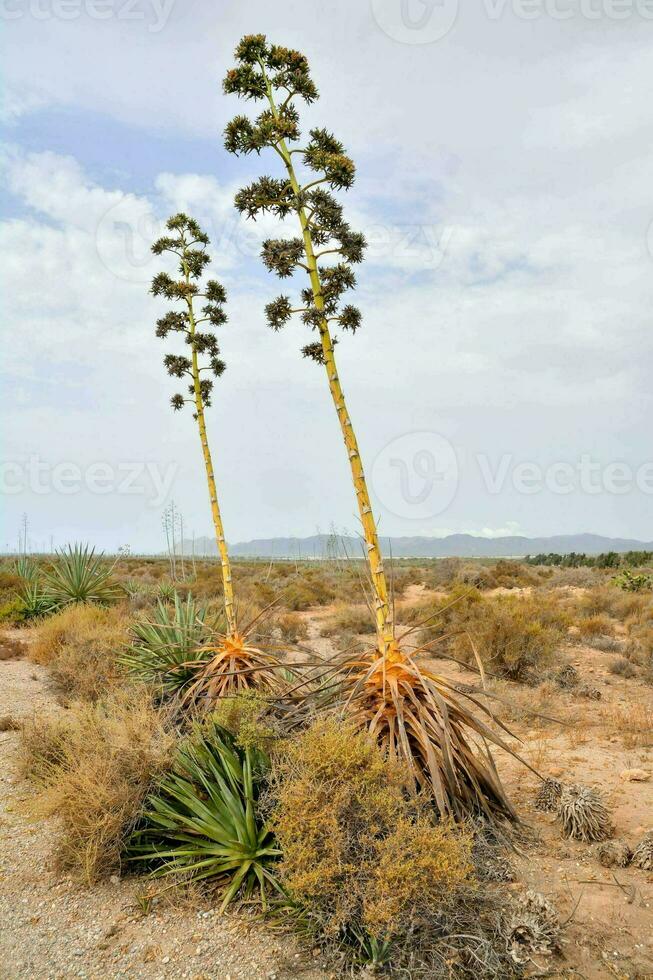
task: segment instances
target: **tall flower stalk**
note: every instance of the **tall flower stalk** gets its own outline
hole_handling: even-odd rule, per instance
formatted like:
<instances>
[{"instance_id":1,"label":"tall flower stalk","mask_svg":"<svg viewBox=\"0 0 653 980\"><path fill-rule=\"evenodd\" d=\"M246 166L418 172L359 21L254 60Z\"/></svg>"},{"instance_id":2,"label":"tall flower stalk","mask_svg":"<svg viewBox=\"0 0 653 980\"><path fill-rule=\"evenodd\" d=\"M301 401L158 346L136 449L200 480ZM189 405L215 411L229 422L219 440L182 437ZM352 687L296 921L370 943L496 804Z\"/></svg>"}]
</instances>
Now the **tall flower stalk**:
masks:
<instances>
[{"instance_id":1,"label":"tall flower stalk","mask_svg":"<svg viewBox=\"0 0 653 980\"><path fill-rule=\"evenodd\" d=\"M416 664L417 650L410 651L395 636L379 540L359 448L339 378L334 351L338 331L356 332L362 322L359 309L343 301L343 294L357 284L352 266L362 261L366 243L363 235L351 229L333 192L350 188L355 180L355 166L339 141L325 129L313 128L302 146L296 102L314 103L318 95L304 54L268 42L263 35L245 36L236 49L236 67L226 73L224 91L264 104L263 110L254 120L239 114L226 127L225 146L233 154L251 154L270 148L281 161L284 177L263 176L238 192L235 201L237 209L251 219L268 212L282 219L296 215L300 236L263 242L262 257L266 266L284 280L301 270L309 277L298 306L283 294L265 307L269 326L278 331L297 313L316 337L302 349L304 354L324 367L348 455L366 547L372 588L377 639L375 648L335 666L336 688L342 706L404 767L408 784L430 790L441 814L462 818L474 813L513 818L515 813L503 790L487 744L507 746L491 727L467 707L471 701L482 714L491 715L475 698L461 697L447 680Z\"/></svg>"},{"instance_id":2,"label":"tall flower stalk","mask_svg":"<svg viewBox=\"0 0 653 980\"><path fill-rule=\"evenodd\" d=\"M230 635L236 635L237 627L231 567L218 498L215 476L206 427L205 409L210 406L213 382L207 374L219 379L226 367L220 353L215 333L200 330L201 325L207 323L215 327L223 325L228 319L225 311L226 291L218 281L209 279L200 290L201 278L210 258L206 251L210 240L196 221L181 212L168 219L166 226L171 235L160 237L152 247L153 254L173 253L178 259L179 280L163 272L154 277L151 290L154 295L182 302L184 311L171 310L157 321L156 335L164 339L171 333L181 334L189 349L190 356L166 354L164 362L170 376L189 380L187 394L176 393L171 399L173 410L180 410L189 402L194 408L193 416L197 423L204 462L216 542L222 570L225 614ZM205 301L200 311L196 306Z\"/></svg>"},{"instance_id":3,"label":"tall flower stalk","mask_svg":"<svg viewBox=\"0 0 653 980\"><path fill-rule=\"evenodd\" d=\"M210 279L202 284L203 273L210 260L206 250L210 239L193 218L179 212L166 222L169 234L158 239L151 248L155 254L171 253L177 257L179 278L175 279L165 272L155 275L152 284L152 293L180 303L183 309L169 311L157 321L156 334L163 339L173 332L182 337L189 349L188 355L165 354L164 363L170 375L188 382L186 392L174 394L171 399L173 410L180 410L187 404L191 405L199 431L217 547L221 563L226 624L226 633L219 636L214 646L203 645L200 658L185 664L196 675L185 691L185 700L211 703L223 696L255 687L277 687L278 661L250 644L248 638L251 628L239 626L236 613L231 566L224 530L206 424L205 411L211 404L214 378L219 378L225 369L215 334L206 330L205 323L218 328L228 320L225 311L226 291L218 281ZM207 652L214 654L208 661Z\"/></svg>"},{"instance_id":4,"label":"tall flower stalk","mask_svg":"<svg viewBox=\"0 0 653 980\"><path fill-rule=\"evenodd\" d=\"M254 123L245 116L238 116L227 126L225 148L236 154L255 152L269 146L279 155L287 174L284 181L265 176L237 194L236 208L252 218L268 210L282 218L293 212L297 215L302 237L264 242L263 259L267 267L283 279L302 269L308 274L309 286L301 292L302 305L294 309L289 298L283 294L265 308L270 327L279 331L294 314L300 314L305 323L316 332L318 339L302 348L304 355L323 365L348 455L366 547L373 592L375 619L380 652L386 653L392 641L391 611L379 540L358 443L339 377L334 350L337 338L333 333L334 326L354 333L362 323L359 309L341 302L342 294L356 285L352 265L362 260L366 243L363 235L353 231L343 218L342 207L327 189L348 189L354 182L355 166L343 150L342 144L324 129L313 129L306 147L291 147L299 138L299 120L294 100L299 97L309 104L318 97L303 54L275 45L268 46L262 34L244 38L237 50L238 67L227 73L224 89L248 99L263 100L268 106ZM315 175L302 184L293 158L302 162Z\"/></svg>"}]
</instances>

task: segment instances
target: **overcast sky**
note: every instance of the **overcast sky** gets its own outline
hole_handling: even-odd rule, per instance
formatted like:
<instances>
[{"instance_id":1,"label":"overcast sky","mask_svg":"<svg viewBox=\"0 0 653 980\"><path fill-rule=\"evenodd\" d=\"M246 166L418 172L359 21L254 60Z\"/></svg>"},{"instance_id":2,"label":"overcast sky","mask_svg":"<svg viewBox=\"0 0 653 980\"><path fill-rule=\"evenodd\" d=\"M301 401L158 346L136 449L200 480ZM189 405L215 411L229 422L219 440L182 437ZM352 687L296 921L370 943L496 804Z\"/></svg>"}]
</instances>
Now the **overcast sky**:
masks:
<instances>
[{"instance_id":1,"label":"overcast sky","mask_svg":"<svg viewBox=\"0 0 653 980\"><path fill-rule=\"evenodd\" d=\"M168 346L153 335L160 306L148 293L149 279L162 265L147 252L165 217L182 207L204 222L212 238L213 272L227 287L229 322L219 334L227 369L207 416L229 540L358 528L347 462L323 369L300 358L309 333L299 322L274 335L264 324L263 306L281 290L258 258L259 241L276 227L240 222L232 206L235 189L264 172L279 174L273 155L237 161L222 149L222 129L243 105L222 94L220 82L241 34L256 32L306 53L322 97L304 120L334 130L356 161L359 179L343 199L347 217L371 242L355 298L365 315L362 330L338 345L339 366L384 534L595 532L653 539L653 462L651 370L653 366L653 118L651 113L653 4L650 0L433 0L265 0L3 0L0 11L4 51L2 269L4 282L2 483L4 500L0 548L14 547L24 512L34 546L86 539L104 548L162 549L162 511L174 499L189 532L209 533L210 520L198 438L190 412L172 414L168 398L177 388L161 366Z\"/></svg>"}]
</instances>

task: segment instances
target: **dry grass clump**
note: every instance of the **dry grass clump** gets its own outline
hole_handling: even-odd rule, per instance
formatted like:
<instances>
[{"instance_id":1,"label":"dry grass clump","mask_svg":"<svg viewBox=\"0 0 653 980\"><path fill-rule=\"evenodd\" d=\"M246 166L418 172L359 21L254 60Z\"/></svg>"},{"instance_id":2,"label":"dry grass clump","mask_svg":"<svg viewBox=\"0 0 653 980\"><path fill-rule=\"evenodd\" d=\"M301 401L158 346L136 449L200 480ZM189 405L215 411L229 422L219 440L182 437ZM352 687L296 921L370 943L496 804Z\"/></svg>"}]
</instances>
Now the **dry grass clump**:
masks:
<instances>
[{"instance_id":1,"label":"dry grass clump","mask_svg":"<svg viewBox=\"0 0 653 980\"><path fill-rule=\"evenodd\" d=\"M637 670L631 662L623 657L621 657L611 662L608 669L611 674L623 677L627 679L633 678L637 676Z\"/></svg>"},{"instance_id":2,"label":"dry grass clump","mask_svg":"<svg viewBox=\"0 0 653 980\"><path fill-rule=\"evenodd\" d=\"M168 768L176 739L167 725L165 715L154 708L148 695L140 689L120 692L105 702L93 704L81 703L64 714L51 718L37 716L23 727L21 742L22 765L25 772L39 788L33 806L39 816L59 818L59 833L55 854L57 865L63 870L71 871L89 884L120 869L123 844L140 811L142 802L155 780Z\"/></svg>"},{"instance_id":3,"label":"dry grass clump","mask_svg":"<svg viewBox=\"0 0 653 980\"><path fill-rule=\"evenodd\" d=\"M447 822L436 824L425 810L408 801L403 791L403 775L388 763L367 736L338 721L322 719L300 736L286 743L274 766L272 824L283 853L279 874L288 893L317 931L332 940L386 945L447 908L454 900L458 890L472 879L471 834Z\"/></svg>"},{"instance_id":4,"label":"dry grass clump","mask_svg":"<svg viewBox=\"0 0 653 980\"><path fill-rule=\"evenodd\" d=\"M610 814L605 804L596 790L579 784L574 784L563 788L558 809L558 815L561 822L563 836L590 843L605 840L612 836L613 830Z\"/></svg>"},{"instance_id":5,"label":"dry grass clump","mask_svg":"<svg viewBox=\"0 0 653 980\"><path fill-rule=\"evenodd\" d=\"M633 700L628 706L613 704L602 710L601 719L611 733L623 739L623 743L626 748L653 747L653 710L642 702Z\"/></svg>"},{"instance_id":6,"label":"dry grass clump","mask_svg":"<svg viewBox=\"0 0 653 980\"><path fill-rule=\"evenodd\" d=\"M128 638L129 618L121 607L102 607L94 605L75 604L64 609L40 624L34 642L30 647L30 656L35 662L48 666L54 679L61 690L67 697L94 700L124 681L124 676L117 664L117 657Z\"/></svg>"},{"instance_id":7,"label":"dry grass clump","mask_svg":"<svg viewBox=\"0 0 653 980\"><path fill-rule=\"evenodd\" d=\"M356 635L365 634L371 634L375 632L375 626L374 619L369 610L366 606L349 606L342 604L330 615L324 621L320 629L321 636L333 636L340 633L347 633Z\"/></svg>"},{"instance_id":8,"label":"dry grass clump","mask_svg":"<svg viewBox=\"0 0 653 980\"><path fill-rule=\"evenodd\" d=\"M585 640L593 640L594 638L606 636L613 636L615 632L614 622L606 615L601 613L597 613L580 619L577 625L580 637Z\"/></svg>"},{"instance_id":9,"label":"dry grass clump","mask_svg":"<svg viewBox=\"0 0 653 980\"><path fill-rule=\"evenodd\" d=\"M289 612L281 615L277 618L276 623L281 635L282 639L291 643L296 643L307 638L308 634L308 630L307 625L303 618L296 613Z\"/></svg>"}]
</instances>

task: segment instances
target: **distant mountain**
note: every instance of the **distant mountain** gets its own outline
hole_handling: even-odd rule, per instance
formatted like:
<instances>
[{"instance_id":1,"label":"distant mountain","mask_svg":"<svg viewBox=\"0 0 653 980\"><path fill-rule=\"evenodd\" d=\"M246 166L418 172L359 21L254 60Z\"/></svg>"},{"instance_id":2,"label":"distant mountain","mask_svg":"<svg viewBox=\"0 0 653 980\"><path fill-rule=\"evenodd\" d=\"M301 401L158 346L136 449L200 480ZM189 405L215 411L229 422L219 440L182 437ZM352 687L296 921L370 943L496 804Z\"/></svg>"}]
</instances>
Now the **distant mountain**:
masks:
<instances>
[{"instance_id":1,"label":"distant mountain","mask_svg":"<svg viewBox=\"0 0 653 980\"><path fill-rule=\"evenodd\" d=\"M531 538L520 536L487 538L466 534L453 534L443 538L423 537L381 537L381 543L384 554L398 558L487 557L516 557L552 552L565 554L570 552L596 554L610 551L653 550L653 542L645 542L633 539L612 538L587 533L581 534ZM341 556L362 557L361 539L321 534L304 538L282 537L230 544L230 552L234 557L311 559ZM195 539L195 555L213 555L217 554L215 541L207 536ZM184 541L184 552L190 554L192 545L190 541Z\"/></svg>"}]
</instances>

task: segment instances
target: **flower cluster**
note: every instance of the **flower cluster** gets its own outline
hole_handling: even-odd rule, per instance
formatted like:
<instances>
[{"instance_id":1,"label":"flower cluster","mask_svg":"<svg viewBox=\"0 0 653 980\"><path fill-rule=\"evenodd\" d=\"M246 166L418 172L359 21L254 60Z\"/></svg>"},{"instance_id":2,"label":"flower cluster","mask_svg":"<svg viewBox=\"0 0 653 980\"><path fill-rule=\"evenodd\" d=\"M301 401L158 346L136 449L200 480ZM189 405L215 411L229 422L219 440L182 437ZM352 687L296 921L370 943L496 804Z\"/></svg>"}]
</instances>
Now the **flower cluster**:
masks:
<instances>
[{"instance_id":1,"label":"flower cluster","mask_svg":"<svg viewBox=\"0 0 653 980\"><path fill-rule=\"evenodd\" d=\"M166 224L167 230L177 234L161 236L152 247L153 254L159 255L168 252L177 256L179 278L175 279L166 272L159 273L153 278L151 291L154 295L185 303L185 309L168 311L156 321L156 336L163 339L171 333L179 333L190 348L190 356L171 354L164 355L164 364L170 376L182 379L189 378L188 398L179 393L172 396L171 403L174 410L180 410L187 401L197 405L197 394L202 406L209 406L213 384L212 378L200 376L206 372L220 378L226 366L220 355L217 339L214 333L197 330L202 323L220 326L227 322L227 316L223 307L226 301L226 290L217 280L207 280L202 288L200 279L210 259L206 251L210 240L196 221L181 212L171 217ZM200 313L195 310L195 298L205 300ZM207 360L200 365L200 355Z\"/></svg>"},{"instance_id":2,"label":"flower cluster","mask_svg":"<svg viewBox=\"0 0 653 980\"><path fill-rule=\"evenodd\" d=\"M287 296L280 296L265 307L268 323L273 330L280 330L294 313L300 313L305 324L323 336L327 324L335 324L354 333L361 323L361 313L351 305L341 305L341 294L355 286L355 277L350 266L362 261L366 245L364 235L352 230L343 217L342 208L332 192L351 188L355 178L355 165L338 139L324 128L310 130L308 142L302 148L298 111L293 101L299 98L311 104L318 96L305 55L287 48L268 44L265 35L251 35L243 38L235 51L237 66L228 72L224 81L224 90L248 100L267 101L268 105L255 119L239 114L225 128L225 148L235 154L260 153L263 148L273 148L286 164L287 179L264 176L239 191L235 199L236 209L250 219L269 212L282 220L292 213L298 214L303 232L302 238L271 239L264 242L262 253L263 264L281 278L289 278L299 269L314 274L311 287L302 291L302 305L295 309ZM322 343L315 342L303 348L304 355L322 361ZM303 186L295 175L295 158L303 163L307 176Z\"/></svg>"}]
</instances>

